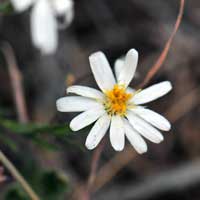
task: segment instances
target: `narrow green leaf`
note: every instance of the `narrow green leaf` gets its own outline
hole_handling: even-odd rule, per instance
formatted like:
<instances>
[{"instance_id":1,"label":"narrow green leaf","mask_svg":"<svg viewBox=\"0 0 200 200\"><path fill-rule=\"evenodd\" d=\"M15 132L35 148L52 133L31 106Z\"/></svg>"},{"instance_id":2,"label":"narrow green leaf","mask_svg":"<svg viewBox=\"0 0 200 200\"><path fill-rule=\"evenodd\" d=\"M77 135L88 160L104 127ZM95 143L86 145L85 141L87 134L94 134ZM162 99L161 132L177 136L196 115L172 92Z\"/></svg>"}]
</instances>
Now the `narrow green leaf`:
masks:
<instances>
[{"instance_id":1,"label":"narrow green leaf","mask_svg":"<svg viewBox=\"0 0 200 200\"><path fill-rule=\"evenodd\" d=\"M4 144L8 146L12 151L16 152L18 148L17 147L16 143L11 139L5 135L1 134L0 135L0 141Z\"/></svg>"},{"instance_id":2,"label":"narrow green leaf","mask_svg":"<svg viewBox=\"0 0 200 200\"><path fill-rule=\"evenodd\" d=\"M34 143L38 145L42 148L46 150L53 151L58 151L59 149L60 148L56 146L58 145L52 144L49 142L45 140L38 137L34 137L32 140Z\"/></svg>"},{"instance_id":3,"label":"narrow green leaf","mask_svg":"<svg viewBox=\"0 0 200 200\"><path fill-rule=\"evenodd\" d=\"M60 125L54 124L56 125L38 124L30 123L26 124L22 124L11 120L0 119L0 125L9 130L15 133L28 135L31 134L48 133L48 132L58 136L65 135L65 136L71 133L71 131L68 126Z\"/></svg>"},{"instance_id":4,"label":"narrow green leaf","mask_svg":"<svg viewBox=\"0 0 200 200\"><path fill-rule=\"evenodd\" d=\"M0 12L5 13L6 13L6 14L11 12L12 11L13 11L12 5L11 5L10 1L7 0L7 1L0 3Z\"/></svg>"}]
</instances>

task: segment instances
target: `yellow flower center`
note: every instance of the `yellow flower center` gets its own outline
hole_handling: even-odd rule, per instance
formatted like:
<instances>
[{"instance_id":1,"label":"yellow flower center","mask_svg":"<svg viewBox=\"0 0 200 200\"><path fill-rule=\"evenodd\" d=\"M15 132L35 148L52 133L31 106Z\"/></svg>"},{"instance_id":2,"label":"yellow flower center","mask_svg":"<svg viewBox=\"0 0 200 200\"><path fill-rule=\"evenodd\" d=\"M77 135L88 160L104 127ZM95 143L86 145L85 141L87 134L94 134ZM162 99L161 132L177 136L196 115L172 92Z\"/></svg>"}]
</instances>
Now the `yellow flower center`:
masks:
<instances>
[{"instance_id":1,"label":"yellow flower center","mask_svg":"<svg viewBox=\"0 0 200 200\"><path fill-rule=\"evenodd\" d=\"M106 97L104 103L105 109L109 115L125 115L127 108L129 105L128 101L132 98L133 94L129 93L126 92L126 88L124 86L120 85L115 85L113 89L105 92Z\"/></svg>"}]
</instances>

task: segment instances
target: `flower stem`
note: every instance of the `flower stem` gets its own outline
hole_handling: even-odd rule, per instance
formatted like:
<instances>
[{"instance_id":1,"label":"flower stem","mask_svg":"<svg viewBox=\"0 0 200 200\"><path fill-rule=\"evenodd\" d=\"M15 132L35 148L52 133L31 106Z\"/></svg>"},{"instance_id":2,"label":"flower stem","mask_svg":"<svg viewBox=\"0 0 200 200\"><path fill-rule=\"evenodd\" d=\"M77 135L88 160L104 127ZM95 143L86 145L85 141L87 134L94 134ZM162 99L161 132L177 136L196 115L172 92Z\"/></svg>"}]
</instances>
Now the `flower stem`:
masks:
<instances>
[{"instance_id":1,"label":"flower stem","mask_svg":"<svg viewBox=\"0 0 200 200\"><path fill-rule=\"evenodd\" d=\"M99 161L103 150L105 145L105 139L103 139L101 143L99 145L95 150L92 157L91 163L91 167L87 182L86 181L86 186L85 186L83 191L80 198L79 196L78 199L85 200L90 200L91 198L93 188L93 184L95 180L98 166Z\"/></svg>"},{"instance_id":2,"label":"flower stem","mask_svg":"<svg viewBox=\"0 0 200 200\"><path fill-rule=\"evenodd\" d=\"M2 151L0 149L0 160L2 163L9 171L16 180L20 183L23 188L28 194L32 200L40 200L40 199L32 189L30 186L19 172L15 167L8 159Z\"/></svg>"},{"instance_id":3,"label":"flower stem","mask_svg":"<svg viewBox=\"0 0 200 200\"><path fill-rule=\"evenodd\" d=\"M91 189L93 184L96 177L96 174L98 165L101 155L102 152L105 145L105 139L102 140L104 141L102 141L94 152L92 157L91 166L90 174L89 175L87 185L89 190Z\"/></svg>"}]
</instances>

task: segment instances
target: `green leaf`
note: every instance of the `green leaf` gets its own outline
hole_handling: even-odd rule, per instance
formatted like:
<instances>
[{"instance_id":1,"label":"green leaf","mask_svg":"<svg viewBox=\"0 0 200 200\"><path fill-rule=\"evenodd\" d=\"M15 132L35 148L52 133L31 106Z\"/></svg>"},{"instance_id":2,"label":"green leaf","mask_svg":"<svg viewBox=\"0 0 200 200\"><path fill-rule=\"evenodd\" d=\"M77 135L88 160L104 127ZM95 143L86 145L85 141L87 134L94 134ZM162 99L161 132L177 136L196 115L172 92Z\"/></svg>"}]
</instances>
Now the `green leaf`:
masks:
<instances>
[{"instance_id":1,"label":"green leaf","mask_svg":"<svg viewBox=\"0 0 200 200\"><path fill-rule=\"evenodd\" d=\"M37 171L34 171L35 175L34 179L34 185L30 179L29 182L31 185L36 187L33 187L34 190L42 200L62 200L64 199L64 195L69 191L69 183L68 179L65 175L60 172L52 171L54 170L45 171L41 169L34 169ZM30 199L19 183L15 183L10 185L7 190L4 196L5 196L4 200L30 200ZM31 174L32 172L28 173Z\"/></svg>"},{"instance_id":2,"label":"green leaf","mask_svg":"<svg viewBox=\"0 0 200 200\"><path fill-rule=\"evenodd\" d=\"M44 136L48 136L52 138L50 139L58 140L68 145L75 146L79 148L82 152L84 150L83 145L78 143L74 141L74 139L72 132L69 127L69 126L65 125L53 124L41 124L31 123L23 124L15 121L2 118L0 118L0 127L1 127L15 134L23 135L24 136L28 138L38 145L48 150L58 150L58 147L47 140L46 141ZM78 131L84 133L88 131L89 130L85 129L81 131Z\"/></svg>"},{"instance_id":3,"label":"green leaf","mask_svg":"<svg viewBox=\"0 0 200 200\"><path fill-rule=\"evenodd\" d=\"M71 132L70 128L68 126L60 125L54 124L56 125L40 124L29 123L27 124L22 124L15 121L4 119L0 119L0 125L5 128L10 130L11 131L15 133L27 135L37 134L46 133L51 133L56 136L65 136L70 134Z\"/></svg>"},{"instance_id":4,"label":"green leaf","mask_svg":"<svg viewBox=\"0 0 200 200\"><path fill-rule=\"evenodd\" d=\"M18 150L17 146L15 142L16 141L14 141L5 135L1 134L0 135L0 139L2 143L6 145L12 150L15 152Z\"/></svg>"},{"instance_id":5,"label":"green leaf","mask_svg":"<svg viewBox=\"0 0 200 200\"><path fill-rule=\"evenodd\" d=\"M6 13L6 14L11 12L12 11L13 11L12 5L11 5L10 1L7 0L7 1L0 3L0 12L5 13Z\"/></svg>"},{"instance_id":6,"label":"green leaf","mask_svg":"<svg viewBox=\"0 0 200 200\"><path fill-rule=\"evenodd\" d=\"M49 142L41 138L37 137L33 137L32 141L36 144L40 146L41 148L51 151L55 151L59 150L59 147L57 145L53 144L52 144Z\"/></svg>"},{"instance_id":7,"label":"green leaf","mask_svg":"<svg viewBox=\"0 0 200 200\"><path fill-rule=\"evenodd\" d=\"M47 199L57 199L58 197L59 196L66 192L66 190L68 185L68 181L66 177L61 174L59 174L54 171L46 171L42 176L40 182L43 195L47 197Z\"/></svg>"},{"instance_id":8,"label":"green leaf","mask_svg":"<svg viewBox=\"0 0 200 200\"><path fill-rule=\"evenodd\" d=\"M30 200L26 194L21 188L13 187L14 188L10 188L7 192L5 196L5 200Z\"/></svg>"}]
</instances>

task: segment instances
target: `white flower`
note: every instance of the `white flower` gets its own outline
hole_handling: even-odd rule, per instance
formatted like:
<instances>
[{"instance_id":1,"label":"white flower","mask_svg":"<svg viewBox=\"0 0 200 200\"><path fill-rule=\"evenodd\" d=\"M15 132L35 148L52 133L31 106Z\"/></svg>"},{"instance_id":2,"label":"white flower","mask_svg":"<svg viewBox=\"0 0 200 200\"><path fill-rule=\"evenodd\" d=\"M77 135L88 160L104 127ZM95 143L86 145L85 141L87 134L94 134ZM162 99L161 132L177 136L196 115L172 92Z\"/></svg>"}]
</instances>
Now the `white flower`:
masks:
<instances>
[{"instance_id":1,"label":"white flower","mask_svg":"<svg viewBox=\"0 0 200 200\"><path fill-rule=\"evenodd\" d=\"M33 44L44 53L47 54L54 53L57 47L58 41L58 23L56 17L59 16L64 16L65 20L65 24L68 25L70 24L73 18L74 13L73 6L73 1L71 0L11 0L12 3L15 9L19 12L21 12L27 9L32 5L33 5L33 7L31 15L31 31Z\"/></svg>"},{"instance_id":2,"label":"white flower","mask_svg":"<svg viewBox=\"0 0 200 200\"><path fill-rule=\"evenodd\" d=\"M134 76L138 60L138 52L132 48L127 54L124 62L119 69L115 68L115 73L116 77L114 77L110 66L105 56L102 52L98 52L91 55L89 59L93 75L101 91L89 87L74 85L76 86L70 86L67 90L68 93L73 93L80 96L71 96L58 99L56 103L58 111L65 112L83 112L76 117L71 121L70 126L73 131L77 131L95 122L95 123L86 139L86 147L89 149L94 149L99 143L106 133L110 126L110 140L111 144L116 151L120 151L123 150L125 143L125 135L138 153L143 153L147 151L147 145L143 138L144 137L155 143L159 143L163 140L163 136L157 129L165 131L169 131L171 127L170 123L164 117L157 113L140 105L154 100L168 93L172 88L170 81L165 81L151 86L143 90L134 91L134 89L128 88L128 86Z\"/></svg>"}]
</instances>

